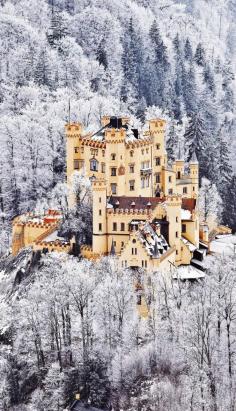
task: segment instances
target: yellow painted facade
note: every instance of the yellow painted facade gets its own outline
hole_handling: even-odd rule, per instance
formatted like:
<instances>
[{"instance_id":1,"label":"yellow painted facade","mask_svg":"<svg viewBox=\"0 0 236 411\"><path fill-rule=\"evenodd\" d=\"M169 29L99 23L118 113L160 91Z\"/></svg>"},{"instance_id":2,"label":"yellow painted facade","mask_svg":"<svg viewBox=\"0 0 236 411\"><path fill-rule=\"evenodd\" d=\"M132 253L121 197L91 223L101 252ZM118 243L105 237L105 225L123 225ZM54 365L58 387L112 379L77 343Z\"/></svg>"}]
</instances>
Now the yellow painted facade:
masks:
<instances>
[{"instance_id":1,"label":"yellow painted facade","mask_svg":"<svg viewBox=\"0 0 236 411\"><path fill-rule=\"evenodd\" d=\"M121 267L168 270L172 265L190 264L195 249L199 248L199 219L197 207L198 191L198 163L195 157L187 166L180 157L170 165L168 161L165 146L165 134L166 122L161 119L153 119L141 130L133 129L128 118L111 118L107 116L102 118L100 131L86 134L81 124L66 124L67 163L67 180L69 188L74 171L80 170L91 179L93 194L93 236L92 247L84 244L81 248L81 253L85 258L97 259L104 255L115 254L119 259ZM31 215L17 217L13 222L12 254L16 255L22 247L32 246L34 250L62 251L71 252L72 245L57 238L52 238L52 234L57 230L61 217L50 212L41 219ZM69 193L69 205L73 206L75 200L72 193Z\"/></svg>"},{"instance_id":2,"label":"yellow painted facade","mask_svg":"<svg viewBox=\"0 0 236 411\"><path fill-rule=\"evenodd\" d=\"M82 247L82 254L87 258L93 258L114 253L118 256L123 267L141 267L149 269L166 269L172 264L177 265L190 263L194 251L199 245L199 220L197 208L198 188L198 163L195 158L189 163L187 174L185 162L180 158L170 165L168 161L165 146L165 136L166 122L161 119L152 119L143 130L135 130L130 124L128 118L111 118L107 116L101 120L101 128L98 132L86 133L81 124L66 124L67 146L67 180L69 185L75 170L82 170L91 179L93 192L93 243L92 248ZM168 242L169 248L153 258L154 241L159 235L160 242L163 235ZM149 241L142 238L143 244L138 238L140 226L144 222L149 223L153 238ZM70 194L69 202L72 207L75 199ZM161 223L161 231L158 235L157 224ZM137 247L132 246L134 239ZM140 206L140 197L142 201Z\"/></svg>"}]
</instances>

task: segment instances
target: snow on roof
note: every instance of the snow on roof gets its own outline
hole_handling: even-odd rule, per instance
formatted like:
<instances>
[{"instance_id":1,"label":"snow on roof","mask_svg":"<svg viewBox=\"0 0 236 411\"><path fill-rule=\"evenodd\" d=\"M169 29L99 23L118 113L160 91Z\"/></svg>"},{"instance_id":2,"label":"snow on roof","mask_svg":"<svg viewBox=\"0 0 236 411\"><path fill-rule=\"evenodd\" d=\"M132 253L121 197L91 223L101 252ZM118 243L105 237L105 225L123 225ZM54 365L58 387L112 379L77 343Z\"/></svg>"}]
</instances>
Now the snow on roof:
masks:
<instances>
[{"instance_id":1,"label":"snow on roof","mask_svg":"<svg viewBox=\"0 0 236 411\"><path fill-rule=\"evenodd\" d=\"M191 252L195 251L197 248L196 246L189 241L183 237L181 237L181 241L182 240L184 244L186 244Z\"/></svg>"},{"instance_id":2,"label":"snow on roof","mask_svg":"<svg viewBox=\"0 0 236 411\"><path fill-rule=\"evenodd\" d=\"M191 212L188 210L181 209L181 220L191 220Z\"/></svg>"},{"instance_id":3,"label":"snow on roof","mask_svg":"<svg viewBox=\"0 0 236 411\"><path fill-rule=\"evenodd\" d=\"M236 235L234 235L228 234L230 235L225 235L217 236L217 238L210 243L210 250L212 253L228 255L232 255L236 254Z\"/></svg>"},{"instance_id":4,"label":"snow on roof","mask_svg":"<svg viewBox=\"0 0 236 411\"><path fill-rule=\"evenodd\" d=\"M194 267L190 265L186 266L179 266L173 276L173 279L178 279L185 280L200 279L205 277L205 276L204 272L201 271Z\"/></svg>"},{"instance_id":5,"label":"snow on roof","mask_svg":"<svg viewBox=\"0 0 236 411\"><path fill-rule=\"evenodd\" d=\"M169 246L166 240L163 235L160 234L156 231L155 226L147 222L142 225L141 224L136 234L140 241L142 242L146 249L149 255L153 256L153 258L157 258L164 254L169 248Z\"/></svg>"}]
</instances>

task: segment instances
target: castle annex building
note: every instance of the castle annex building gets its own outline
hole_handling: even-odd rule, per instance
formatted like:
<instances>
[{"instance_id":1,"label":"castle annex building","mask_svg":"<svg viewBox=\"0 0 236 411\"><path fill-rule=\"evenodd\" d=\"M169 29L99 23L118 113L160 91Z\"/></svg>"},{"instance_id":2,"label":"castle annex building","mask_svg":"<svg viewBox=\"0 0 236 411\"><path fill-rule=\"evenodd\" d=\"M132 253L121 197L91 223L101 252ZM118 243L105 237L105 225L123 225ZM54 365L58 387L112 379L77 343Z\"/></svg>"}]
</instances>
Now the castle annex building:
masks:
<instances>
[{"instance_id":1,"label":"castle annex building","mask_svg":"<svg viewBox=\"0 0 236 411\"><path fill-rule=\"evenodd\" d=\"M111 254L116 256L123 267L154 269L169 269L171 265L191 264L199 251L199 218L197 206L198 202L198 162L195 155L187 165L180 155L171 165L168 161L165 146L165 135L166 121L159 119L150 120L141 131L133 128L128 118L110 117L102 117L101 128L97 131L87 133L79 123L66 125L67 161L67 181L69 186L74 171L82 171L91 179L93 198L93 234L92 245L83 245L80 252L84 258L95 259ZM44 217L30 214L17 217L13 222L13 238L12 251L14 255L25 246L31 246L36 250L61 251L69 252L72 248L72 243L57 237L57 232L62 216L50 209ZM207 242L207 230L202 230L201 241ZM69 197L69 203L72 208L75 200L71 190Z\"/></svg>"},{"instance_id":2,"label":"castle annex building","mask_svg":"<svg viewBox=\"0 0 236 411\"><path fill-rule=\"evenodd\" d=\"M82 124L70 124L66 125L67 143L67 178L69 182L75 170L83 170L91 180L93 192L93 240L92 247L86 246L81 247L84 257L97 259L99 256L111 254L118 257L123 267L141 267L149 269L160 268L168 268L172 265L190 264L199 245L199 218L197 209L198 189L198 162L195 155L187 166L181 156L170 165L168 161L165 146L165 133L166 121L159 119L150 120L143 130L138 130L129 125L129 118L103 117L100 131L88 134L84 133ZM69 202L73 205L72 195Z\"/></svg>"}]
</instances>

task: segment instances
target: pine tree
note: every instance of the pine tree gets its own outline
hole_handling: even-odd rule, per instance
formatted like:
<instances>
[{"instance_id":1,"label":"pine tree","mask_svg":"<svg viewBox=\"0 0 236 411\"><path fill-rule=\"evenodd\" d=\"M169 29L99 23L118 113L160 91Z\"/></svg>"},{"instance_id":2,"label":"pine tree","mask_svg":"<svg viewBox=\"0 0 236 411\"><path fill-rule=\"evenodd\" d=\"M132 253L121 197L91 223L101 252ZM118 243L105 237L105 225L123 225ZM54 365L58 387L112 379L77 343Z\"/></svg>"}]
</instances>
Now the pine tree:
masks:
<instances>
[{"instance_id":1,"label":"pine tree","mask_svg":"<svg viewBox=\"0 0 236 411\"><path fill-rule=\"evenodd\" d=\"M100 42L100 43L97 50L96 57L96 58L100 65L102 65L104 68L106 70L108 66L107 55L107 54L103 46L102 42Z\"/></svg>"},{"instance_id":2,"label":"pine tree","mask_svg":"<svg viewBox=\"0 0 236 411\"><path fill-rule=\"evenodd\" d=\"M235 173L232 177L227 190L223 199L224 201L224 208L222 217L224 225L225 224L226 224L230 227L235 231L236 231L236 177Z\"/></svg>"},{"instance_id":3,"label":"pine tree","mask_svg":"<svg viewBox=\"0 0 236 411\"><path fill-rule=\"evenodd\" d=\"M75 10L75 0L66 0L66 2L65 6L66 10L68 13L73 15Z\"/></svg>"},{"instance_id":4,"label":"pine tree","mask_svg":"<svg viewBox=\"0 0 236 411\"><path fill-rule=\"evenodd\" d=\"M212 71L209 65L208 64L204 67L203 76L204 82L205 82L208 88L212 94L213 96L215 93L215 85L214 76Z\"/></svg>"},{"instance_id":5,"label":"pine tree","mask_svg":"<svg viewBox=\"0 0 236 411\"><path fill-rule=\"evenodd\" d=\"M193 55L192 47L190 41L188 37L185 42L184 49L184 56L186 60L191 61L192 61Z\"/></svg>"},{"instance_id":6,"label":"pine tree","mask_svg":"<svg viewBox=\"0 0 236 411\"><path fill-rule=\"evenodd\" d=\"M39 85L51 87L52 85L51 75L51 71L48 58L47 55L46 50L42 50L38 58L38 61L36 65L34 79L35 77L35 82Z\"/></svg>"},{"instance_id":7,"label":"pine tree","mask_svg":"<svg viewBox=\"0 0 236 411\"><path fill-rule=\"evenodd\" d=\"M204 176L209 177L211 158L211 146L209 143L209 139L207 130L205 124L204 118L201 112L199 112L192 115L188 126L185 133L186 155L187 161L191 161L190 160L194 152L195 152L199 162L200 172L200 178Z\"/></svg>"},{"instance_id":8,"label":"pine tree","mask_svg":"<svg viewBox=\"0 0 236 411\"><path fill-rule=\"evenodd\" d=\"M167 48L164 43L161 37L160 32L155 19L149 31L149 35L151 42L151 49L153 53L152 59L150 61L151 66L146 69L151 72L152 74L150 85L150 89L152 90L152 100L151 104L161 106L164 110L166 103L166 85L168 77L169 71L170 66L168 60Z\"/></svg>"},{"instance_id":9,"label":"pine tree","mask_svg":"<svg viewBox=\"0 0 236 411\"><path fill-rule=\"evenodd\" d=\"M134 114L136 110L136 105L138 100L141 96L141 82L142 60L142 48L141 41L139 37L134 28L132 17L129 22L129 25L124 37L123 42L122 69L123 67L123 81L121 89L121 97L124 102L127 102L129 108Z\"/></svg>"},{"instance_id":10,"label":"pine tree","mask_svg":"<svg viewBox=\"0 0 236 411\"><path fill-rule=\"evenodd\" d=\"M206 59L205 56L205 51L201 43L200 42L197 46L194 58L194 60L197 64L198 65L203 67L205 64Z\"/></svg>"},{"instance_id":11,"label":"pine tree","mask_svg":"<svg viewBox=\"0 0 236 411\"><path fill-rule=\"evenodd\" d=\"M57 45L60 40L67 34L67 31L65 23L61 11L52 6L51 24L47 35L49 44L53 47Z\"/></svg>"},{"instance_id":12,"label":"pine tree","mask_svg":"<svg viewBox=\"0 0 236 411\"><path fill-rule=\"evenodd\" d=\"M215 176L215 181L218 186L218 189L223 199L228 191L228 189L230 184L232 180L232 176L233 172L231 163L230 158L229 148L224 136L225 125L223 124L220 131L219 132L217 138L217 151L216 149L217 155L216 159L217 163L217 172Z\"/></svg>"},{"instance_id":13,"label":"pine tree","mask_svg":"<svg viewBox=\"0 0 236 411\"><path fill-rule=\"evenodd\" d=\"M193 65L191 61L189 68L186 68L183 64L182 77L182 83L183 97L185 105L186 113L191 116L192 114L196 112L198 103L197 89L195 77L194 65Z\"/></svg>"},{"instance_id":14,"label":"pine tree","mask_svg":"<svg viewBox=\"0 0 236 411\"><path fill-rule=\"evenodd\" d=\"M184 68L183 67L183 58L182 47L181 42L179 38L179 35L177 34L173 41L174 52L175 58L175 72L174 91L176 96L175 99L175 105L174 109L175 117L180 121L183 102L183 91L182 87L183 73ZM179 113L178 117L176 114L179 112Z\"/></svg>"}]
</instances>

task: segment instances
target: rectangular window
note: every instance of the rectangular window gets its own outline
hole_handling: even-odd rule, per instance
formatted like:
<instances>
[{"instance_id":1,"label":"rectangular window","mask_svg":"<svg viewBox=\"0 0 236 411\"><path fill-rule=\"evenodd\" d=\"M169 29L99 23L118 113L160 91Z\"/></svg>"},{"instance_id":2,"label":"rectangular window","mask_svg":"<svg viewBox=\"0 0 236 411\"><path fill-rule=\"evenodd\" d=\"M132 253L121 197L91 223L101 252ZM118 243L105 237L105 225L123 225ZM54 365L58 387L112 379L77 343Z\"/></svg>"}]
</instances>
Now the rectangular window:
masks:
<instances>
[{"instance_id":1,"label":"rectangular window","mask_svg":"<svg viewBox=\"0 0 236 411\"><path fill-rule=\"evenodd\" d=\"M99 230L101 233L102 229L102 225L103 224L99 223Z\"/></svg>"},{"instance_id":2,"label":"rectangular window","mask_svg":"<svg viewBox=\"0 0 236 411\"><path fill-rule=\"evenodd\" d=\"M187 187L183 187L183 194L187 194Z\"/></svg>"},{"instance_id":3,"label":"rectangular window","mask_svg":"<svg viewBox=\"0 0 236 411\"><path fill-rule=\"evenodd\" d=\"M121 244L121 248L125 247L124 246L124 242L122 240Z\"/></svg>"},{"instance_id":4,"label":"rectangular window","mask_svg":"<svg viewBox=\"0 0 236 411\"><path fill-rule=\"evenodd\" d=\"M111 160L115 161L114 160L116 159L116 155L117 154L113 153L111 155Z\"/></svg>"},{"instance_id":5,"label":"rectangular window","mask_svg":"<svg viewBox=\"0 0 236 411\"><path fill-rule=\"evenodd\" d=\"M75 170L79 170L79 160L74 160L74 168Z\"/></svg>"},{"instance_id":6,"label":"rectangular window","mask_svg":"<svg viewBox=\"0 0 236 411\"><path fill-rule=\"evenodd\" d=\"M130 173L134 173L134 165L130 165L129 167L129 171Z\"/></svg>"},{"instance_id":7,"label":"rectangular window","mask_svg":"<svg viewBox=\"0 0 236 411\"><path fill-rule=\"evenodd\" d=\"M178 255L178 250L176 250L176 255Z\"/></svg>"},{"instance_id":8,"label":"rectangular window","mask_svg":"<svg viewBox=\"0 0 236 411\"><path fill-rule=\"evenodd\" d=\"M137 295L137 305L141 305L142 303L141 295Z\"/></svg>"},{"instance_id":9,"label":"rectangular window","mask_svg":"<svg viewBox=\"0 0 236 411\"><path fill-rule=\"evenodd\" d=\"M141 188L145 188L145 179L143 176L141 179Z\"/></svg>"},{"instance_id":10,"label":"rectangular window","mask_svg":"<svg viewBox=\"0 0 236 411\"><path fill-rule=\"evenodd\" d=\"M100 204L102 200L100 196L99 198L99 202Z\"/></svg>"},{"instance_id":11,"label":"rectangular window","mask_svg":"<svg viewBox=\"0 0 236 411\"><path fill-rule=\"evenodd\" d=\"M160 157L156 157L155 162L156 160L156 166L159 166L161 164Z\"/></svg>"},{"instance_id":12,"label":"rectangular window","mask_svg":"<svg viewBox=\"0 0 236 411\"><path fill-rule=\"evenodd\" d=\"M178 230L176 233L176 238L178 238Z\"/></svg>"},{"instance_id":13,"label":"rectangular window","mask_svg":"<svg viewBox=\"0 0 236 411\"><path fill-rule=\"evenodd\" d=\"M145 259L145 268L147 268L147 261Z\"/></svg>"},{"instance_id":14,"label":"rectangular window","mask_svg":"<svg viewBox=\"0 0 236 411\"><path fill-rule=\"evenodd\" d=\"M160 181L160 173L157 173L156 176L156 183L158 183L159 185Z\"/></svg>"},{"instance_id":15,"label":"rectangular window","mask_svg":"<svg viewBox=\"0 0 236 411\"><path fill-rule=\"evenodd\" d=\"M115 222L113 222L113 231L117 231L117 223Z\"/></svg>"},{"instance_id":16,"label":"rectangular window","mask_svg":"<svg viewBox=\"0 0 236 411\"><path fill-rule=\"evenodd\" d=\"M135 180L131 180L129 181L130 191L134 191L135 189Z\"/></svg>"},{"instance_id":17,"label":"rectangular window","mask_svg":"<svg viewBox=\"0 0 236 411\"><path fill-rule=\"evenodd\" d=\"M101 172L104 173L105 173L105 163L101 163Z\"/></svg>"},{"instance_id":18,"label":"rectangular window","mask_svg":"<svg viewBox=\"0 0 236 411\"><path fill-rule=\"evenodd\" d=\"M125 223L121 223L121 231L125 231Z\"/></svg>"},{"instance_id":19,"label":"rectangular window","mask_svg":"<svg viewBox=\"0 0 236 411\"><path fill-rule=\"evenodd\" d=\"M84 166L84 160L74 160L74 169L77 170L82 169Z\"/></svg>"},{"instance_id":20,"label":"rectangular window","mask_svg":"<svg viewBox=\"0 0 236 411\"><path fill-rule=\"evenodd\" d=\"M176 222L180 221L179 220L177 216L176 218Z\"/></svg>"},{"instance_id":21,"label":"rectangular window","mask_svg":"<svg viewBox=\"0 0 236 411\"><path fill-rule=\"evenodd\" d=\"M91 161L90 159L90 170L93 171L98 171L98 161L96 159L92 159Z\"/></svg>"},{"instance_id":22,"label":"rectangular window","mask_svg":"<svg viewBox=\"0 0 236 411\"><path fill-rule=\"evenodd\" d=\"M111 191L114 196L117 192L117 184L113 183L111 185Z\"/></svg>"},{"instance_id":23,"label":"rectangular window","mask_svg":"<svg viewBox=\"0 0 236 411\"><path fill-rule=\"evenodd\" d=\"M112 167L111 170L111 176L116 176L116 168Z\"/></svg>"},{"instance_id":24,"label":"rectangular window","mask_svg":"<svg viewBox=\"0 0 236 411\"><path fill-rule=\"evenodd\" d=\"M149 187L149 184L150 180L148 175L146 178L146 187Z\"/></svg>"},{"instance_id":25,"label":"rectangular window","mask_svg":"<svg viewBox=\"0 0 236 411\"><path fill-rule=\"evenodd\" d=\"M169 189L168 192L169 195L172 195L173 193L173 189Z\"/></svg>"},{"instance_id":26,"label":"rectangular window","mask_svg":"<svg viewBox=\"0 0 236 411\"><path fill-rule=\"evenodd\" d=\"M156 149L159 150L160 148L160 144L156 144Z\"/></svg>"},{"instance_id":27,"label":"rectangular window","mask_svg":"<svg viewBox=\"0 0 236 411\"><path fill-rule=\"evenodd\" d=\"M103 215L102 214L102 210L100 208L99 212L99 216Z\"/></svg>"},{"instance_id":28,"label":"rectangular window","mask_svg":"<svg viewBox=\"0 0 236 411\"><path fill-rule=\"evenodd\" d=\"M75 153L79 153L79 147L75 147L74 150Z\"/></svg>"},{"instance_id":29,"label":"rectangular window","mask_svg":"<svg viewBox=\"0 0 236 411\"><path fill-rule=\"evenodd\" d=\"M132 255L137 255L137 248L132 248Z\"/></svg>"},{"instance_id":30,"label":"rectangular window","mask_svg":"<svg viewBox=\"0 0 236 411\"><path fill-rule=\"evenodd\" d=\"M173 182L172 181L172 177L170 175L168 178L169 183Z\"/></svg>"},{"instance_id":31,"label":"rectangular window","mask_svg":"<svg viewBox=\"0 0 236 411\"><path fill-rule=\"evenodd\" d=\"M186 233L186 224L182 224L182 233Z\"/></svg>"},{"instance_id":32,"label":"rectangular window","mask_svg":"<svg viewBox=\"0 0 236 411\"><path fill-rule=\"evenodd\" d=\"M177 173L177 179L181 179L181 172L179 170Z\"/></svg>"}]
</instances>

